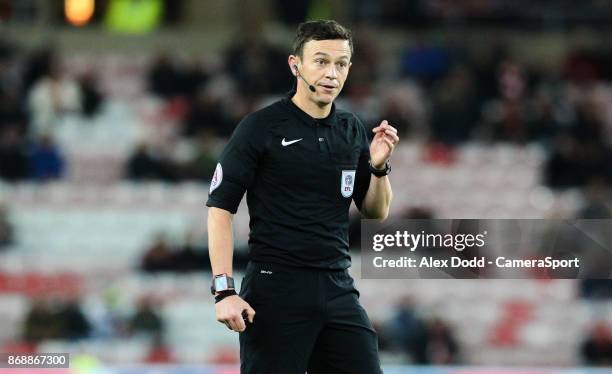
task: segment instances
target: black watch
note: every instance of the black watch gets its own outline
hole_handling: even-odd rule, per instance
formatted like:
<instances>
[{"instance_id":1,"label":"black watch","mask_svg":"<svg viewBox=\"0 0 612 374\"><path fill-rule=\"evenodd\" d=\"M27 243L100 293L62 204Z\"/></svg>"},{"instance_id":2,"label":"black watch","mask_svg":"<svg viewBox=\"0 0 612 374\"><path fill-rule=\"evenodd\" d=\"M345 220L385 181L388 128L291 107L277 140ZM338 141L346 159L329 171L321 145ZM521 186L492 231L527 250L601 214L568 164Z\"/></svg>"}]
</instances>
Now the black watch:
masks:
<instances>
[{"instance_id":1,"label":"black watch","mask_svg":"<svg viewBox=\"0 0 612 374\"><path fill-rule=\"evenodd\" d=\"M234 290L234 279L226 274L224 273L219 275L215 275L213 278L211 288L211 293L214 295L221 292L230 290Z\"/></svg>"},{"instance_id":2,"label":"black watch","mask_svg":"<svg viewBox=\"0 0 612 374\"><path fill-rule=\"evenodd\" d=\"M371 174L377 177L381 177L386 176L390 173L391 169L390 163L388 160L385 164L385 165L384 169L377 169L372 166L371 161L369 163L369 167Z\"/></svg>"}]
</instances>

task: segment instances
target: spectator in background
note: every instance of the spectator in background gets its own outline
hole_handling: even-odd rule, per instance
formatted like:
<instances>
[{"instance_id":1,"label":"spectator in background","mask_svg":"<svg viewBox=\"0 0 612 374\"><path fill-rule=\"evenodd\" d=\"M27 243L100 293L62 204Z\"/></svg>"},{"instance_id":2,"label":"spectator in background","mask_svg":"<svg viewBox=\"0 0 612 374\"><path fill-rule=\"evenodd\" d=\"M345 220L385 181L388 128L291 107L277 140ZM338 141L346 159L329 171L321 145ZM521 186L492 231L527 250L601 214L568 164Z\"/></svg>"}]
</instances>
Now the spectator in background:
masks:
<instances>
[{"instance_id":1,"label":"spectator in background","mask_svg":"<svg viewBox=\"0 0 612 374\"><path fill-rule=\"evenodd\" d=\"M555 188L582 187L586 185L589 180L601 180L605 183L609 184L612 180L612 170L609 166L612 161L612 151L601 141L590 140L581 142L574 136L570 133L565 132L560 134L556 137L552 152L545 166L545 179L547 184Z\"/></svg>"},{"instance_id":2,"label":"spectator in background","mask_svg":"<svg viewBox=\"0 0 612 374\"><path fill-rule=\"evenodd\" d=\"M173 171L171 163L163 157L160 153L156 153L153 149L144 142L137 146L135 151L128 159L126 167L126 177L131 180L136 181L142 181L159 180L168 182L176 180L176 177Z\"/></svg>"},{"instance_id":3,"label":"spectator in background","mask_svg":"<svg viewBox=\"0 0 612 374\"><path fill-rule=\"evenodd\" d=\"M130 318L128 326L129 326L129 331L133 334L141 334L149 337L153 339L158 339L163 338L164 326L163 322L157 310L157 306L152 297L142 297L138 303L138 308L135 314Z\"/></svg>"},{"instance_id":4,"label":"spectator in background","mask_svg":"<svg viewBox=\"0 0 612 374\"><path fill-rule=\"evenodd\" d=\"M26 134L27 128L27 117L22 104L22 84L19 67L21 61L17 57L16 50L13 45L7 43L0 38L0 136L3 132L5 128L12 127L17 127L21 135Z\"/></svg>"},{"instance_id":5,"label":"spectator in background","mask_svg":"<svg viewBox=\"0 0 612 374\"><path fill-rule=\"evenodd\" d=\"M436 365L447 365L459 363L458 355L459 351L457 342L449 326L442 320L438 318L435 318L429 322L427 328L428 332L427 345L427 349L428 363Z\"/></svg>"},{"instance_id":6,"label":"spectator in background","mask_svg":"<svg viewBox=\"0 0 612 374\"><path fill-rule=\"evenodd\" d=\"M580 296L584 298L591 299L595 301L605 301L612 300L612 279L582 279L580 285Z\"/></svg>"},{"instance_id":7,"label":"spectator in background","mask_svg":"<svg viewBox=\"0 0 612 374\"><path fill-rule=\"evenodd\" d=\"M82 93L77 82L62 72L57 64L53 64L50 69L49 74L45 76L35 83L28 95L28 104L31 120L31 125L30 134L35 136L45 133L53 133L53 127L66 113L81 113L82 109Z\"/></svg>"},{"instance_id":8,"label":"spectator in background","mask_svg":"<svg viewBox=\"0 0 612 374\"><path fill-rule=\"evenodd\" d=\"M498 75L501 64L508 59L510 54L507 50L507 43L499 40L487 45L480 45L472 49L470 54L469 61L470 68L474 74L474 78L473 83L477 94L478 106L481 107L486 102L499 96L500 94L500 88L498 82Z\"/></svg>"},{"instance_id":9,"label":"spectator in background","mask_svg":"<svg viewBox=\"0 0 612 374\"><path fill-rule=\"evenodd\" d=\"M164 236L160 234L157 237L153 245L146 252L141 265L144 271L149 272L169 271L175 269L175 257L168 245Z\"/></svg>"},{"instance_id":10,"label":"spectator in background","mask_svg":"<svg viewBox=\"0 0 612 374\"><path fill-rule=\"evenodd\" d=\"M528 123L529 140L537 142L548 148L551 148L551 143L557 134L561 131L563 127L568 125L570 115L568 114L569 105L561 98L554 96L562 96L558 93L564 92L558 86L559 82L549 81L541 85L532 99L532 106Z\"/></svg>"},{"instance_id":11,"label":"spectator in background","mask_svg":"<svg viewBox=\"0 0 612 374\"><path fill-rule=\"evenodd\" d=\"M50 73L52 66L56 64L56 59L54 47L52 46L35 50L27 57L22 77L22 85L24 94L29 93L31 89L37 82Z\"/></svg>"},{"instance_id":12,"label":"spectator in background","mask_svg":"<svg viewBox=\"0 0 612 374\"><path fill-rule=\"evenodd\" d=\"M152 64L147 74L147 83L149 92L158 97L165 100L169 100L177 98L184 98L191 101L195 98L201 88L207 81L209 77L202 67L200 61L194 58L183 64L175 63L167 53L159 53Z\"/></svg>"},{"instance_id":13,"label":"spectator in background","mask_svg":"<svg viewBox=\"0 0 612 374\"><path fill-rule=\"evenodd\" d=\"M451 66L451 61L449 52L443 47L430 42L425 41L422 36L417 35L415 45L408 48L403 52L400 62L400 67L402 76L408 76L413 78L428 88L437 80L446 74L449 70Z\"/></svg>"},{"instance_id":14,"label":"spectator in background","mask_svg":"<svg viewBox=\"0 0 612 374\"><path fill-rule=\"evenodd\" d=\"M20 105L19 98L20 92L14 87L8 85L9 83L7 79L7 87L2 88L2 73L0 70L0 132L1 133L6 129L10 127L15 127L21 135L26 134L27 126L26 114L22 109L22 105ZM0 69L2 70L1 62L0 64Z\"/></svg>"},{"instance_id":15,"label":"spectator in background","mask_svg":"<svg viewBox=\"0 0 612 374\"><path fill-rule=\"evenodd\" d=\"M580 143L580 173L581 177L579 186L584 187L590 179L601 179L608 183L612 181L612 168L610 168L612 161L612 151L600 140L596 140Z\"/></svg>"},{"instance_id":16,"label":"spectator in background","mask_svg":"<svg viewBox=\"0 0 612 374\"><path fill-rule=\"evenodd\" d=\"M56 339L60 337L61 327L57 320L56 316L50 308L49 301L43 298L32 300L31 308L26 315L23 328L23 338L29 343L37 343L49 339Z\"/></svg>"},{"instance_id":17,"label":"spectator in background","mask_svg":"<svg viewBox=\"0 0 612 374\"><path fill-rule=\"evenodd\" d=\"M426 93L413 81L403 81L388 84L380 95L381 107L381 116L388 119L390 123L398 123L397 131L399 135L410 134L414 136L423 136L428 132L427 125L427 113L425 101Z\"/></svg>"},{"instance_id":18,"label":"spectator in background","mask_svg":"<svg viewBox=\"0 0 612 374\"><path fill-rule=\"evenodd\" d=\"M178 95L180 90L181 78L180 74L174 65L169 55L161 52L155 59L147 75L148 88L151 93L163 99L168 99Z\"/></svg>"},{"instance_id":19,"label":"spectator in background","mask_svg":"<svg viewBox=\"0 0 612 374\"><path fill-rule=\"evenodd\" d=\"M578 38L576 44L570 53L566 57L563 68L565 77L569 80L578 84L588 84L600 79L604 70L595 47L590 45L588 40Z\"/></svg>"},{"instance_id":20,"label":"spectator in background","mask_svg":"<svg viewBox=\"0 0 612 374\"><path fill-rule=\"evenodd\" d=\"M178 252L175 258L176 270L180 272L186 272L202 270L209 268L208 263L209 263L207 254L199 251L198 252L194 244L195 240L192 233L188 233L186 236L184 245Z\"/></svg>"},{"instance_id":21,"label":"spectator in background","mask_svg":"<svg viewBox=\"0 0 612 374\"><path fill-rule=\"evenodd\" d=\"M97 115L100 111L101 106L103 102L103 96L99 90L95 78L94 73L90 71L79 77L78 82L80 89L82 93L81 97L82 103L81 101L82 114L87 118L91 118Z\"/></svg>"},{"instance_id":22,"label":"spectator in background","mask_svg":"<svg viewBox=\"0 0 612 374\"><path fill-rule=\"evenodd\" d=\"M291 74L287 74L286 67L286 54L261 40L259 33L252 33L247 35L242 35L242 41L229 49L226 56L225 63L231 76L236 80L241 92L250 98L260 95L268 95L286 91L293 83Z\"/></svg>"},{"instance_id":23,"label":"spectator in background","mask_svg":"<svg viewBox=\"0 0 612 374\"><path fill-rule=\"evenodd\" d=\"M91 337L97 339L113 339L123 337L127 335L127 322L123 313L120 307L119 299L120 289L113 287L108 287L103 293L100 299L99 298L90 310L88 314L92 329Z\"/></svg>"},{"instance_id":24,"label":"spectator in background","mask_svg":"<svg viewBox=\"0 0 612 374\"><path fill-rule=\"evenodd\" d=\"M473 129L478 119L478 111L474 89L473 80L469 70L464 66L458 66L450 71L450 73L434 85L433 90L433 107L436 109L432 111L432 136L433 140L438 141L451 145L466 141L472 136Z\"/></svg>"},{"instance_id":25,"label":"spectator in background","mask_svg":"<svg viewBox=\"0 0 612 374\"><path fill-rule=\"evenodd\" d=\"M347 101L346 106L361 119L363 123L375 123L378 118L382 117L387 118L380 113L380 105L377 94L374 91L378 76L381 52L379 43L372 37L377 34L372 28L364 27L357 30L354 36L355 40L359 40L360 48L354 52L355 54L352 58L360 62L351 66L351 78L345 83L344 90ZM399 122L393 122L390 118L389 122L399 124Z\"/></svg>"},{"instance_id":26,"label":"spectator in background","mask_svg":"<svg viewBox=\"0 0 612 374\"><path fill-rule=\"evenodd\" d=\"M499 96L485 103L483 107L483 118L485 126L484 130L490 139L496 141L512 141L518 143L523 143L528 140L527 113L527 76L523 66L513 61L510 60L501 62L496 80L498 85Z\"/></svg>"},{"instance_id":27,"label":"spectator in background","mask_svg":"<svg viewBox=\"0 0 612 374\"><path fill-rule=\"evenodd\" d=\"M372 326L376 332L378 336L378 346L380 351L389 351L392 347L392 341L390 341L386 327L383 321L376 320L372 320Z\"/></svg>"},{"instance_id":28,"label":"spectator in background","mask_svg":"<svg viewBox=\"0 0 612 374\"><path fill-rule=\"evenodd\" d=\"M21 135L17 127L12 126L4 129L0 135L0 179L12 182L23 180L27 178L29 170L28 159L24 140Z\"/></svg>"},{"instance_id":29,"label":"spectator in background","mask_svg":"<svg viewBox=\"0 0 612 374\"><path fill-rule=\"evenodd\" d=\"M578 217L582 219L607 219L612 218L612 197L610 185L608 183L604 178L591 178L587 183L586 187L584 190L584 202L578 213Z\"/></svg>"},{"instance_id":30,"label":"spectator in background","mask_svg":"<svg viewBox=\"0 0 612 374\"><path fill-rule=\"evenodd\" d=\"M610 97L602 97L597 90L590 90L581 90L575 93L581 97L575 105L575 122L572 127L572 135L580 142L601 142L605 137L605 125L604 121L608 111ZM604 104L599 101L606 101Z\"/></svg>"},{"instance_id":31,"label":"spectator in background","mask_svg":"<svg viewBox=\"0 0 612 374\"><path fill-rule=\"evenodd\" d=\"M30 149L29 158L30 175L34 180L43 181L54 179L59 179L63 175L64 167L64 159L60 152L59 148L55 144L49 135L42 135L38 142L33 144Z\"/></svg>"},{"instance_id":32,"label":"spectator in background","mask_svg":"<svg viewBox=\"0 0 612 374\"><path fill-rule=\"evenodd\" d=\"M0 201L0 250L12 244L13 242L13 227L8 217L8 211L6 206Z\"/></svg>"},{"instance_id":33,"label":"spectator in background","mask_svg":"<svg viewBox=\"0 0 612 374\"><path fill-rule=\"evenodd\" d=\"M389 322L388 330L390 339L403 351L410 356L413 364L428 364L428 355L427 346L428 338L426 326L422 319L418 315L411 297L405 296L399 302L393 317Z\"/></svg>"},{"instance_id":34,"label":"spectator in background","mask_svg":"<svg viewBox=\"0 0 612 374\"><path fill-rule=\"evenodd\" d=\"M59 333L59 337L63 339L72 341L86 338L89 336L91 328L90 324L88 320L81 309L79 299L75 297L69 297L59 308L55 317L59 326L61 326Z\"/></svg>"},{"instance_id":35,"label":"spectator in background","mask_svg":"<svg viewBox=\"0 0 612 374\"><path fill-rule=\"evenodd\" d=\"M599 322L594 325L590 333L582 344L581 349L581 353L584 363L585 364L591 366L612 366L612 335L608 326L603 322Z\"/></svg>"},{"instance_id":36,"label":"spectator in background","mask_svg":"<svg viewBox=\"0 0 612 374\"><path fill-rule=\"evenodd\" d=\"M192 58L184 64L179 71L180 79L180 86L179 90L180 94L189 100L193 100L204 85L205 85L209 78L207 72L203 69L202 64L198 59Z\"/></svg>"},{"instance_id":37,"label":"spectator in background","mask_svg":"<svg viewBox=\"0 0 612 374\"><path fill-rule=\"evenodd\" d=\"M195 151L193 156L189 162L185 166L185 177L188 179L192 179L202 181L207 181L211 180L215 170L217 162L216 154L212 151L218 139L210 130L199 134L195 140Z\"/></svg>"},{"instance_id":38,"label":"spectator in background","mask_svg":"<svg viewBox=\"0 0 612 374\"><path fill-rule=\"evenodd\" d=\"M580 150L578 142L569 133L565 132L557 135L554 140L550 156L545 165L544 172L545 183L554 188L563 188L579 186L582 183L580 159Z\"/></svg>"},{"instance_id":39,"label":"spectator in background","mask_svg":"<svg viewBox=\"0 0 612 374\"><path fill-rule=\"evenodd\" d=\"M190 137L196 137L203 133L229 138L235 126L235 124L228 118L222 109L222 105L219 100L210 96L201 91L196 97L183 123L183 135Z\"/></svg>"}]
</instances>

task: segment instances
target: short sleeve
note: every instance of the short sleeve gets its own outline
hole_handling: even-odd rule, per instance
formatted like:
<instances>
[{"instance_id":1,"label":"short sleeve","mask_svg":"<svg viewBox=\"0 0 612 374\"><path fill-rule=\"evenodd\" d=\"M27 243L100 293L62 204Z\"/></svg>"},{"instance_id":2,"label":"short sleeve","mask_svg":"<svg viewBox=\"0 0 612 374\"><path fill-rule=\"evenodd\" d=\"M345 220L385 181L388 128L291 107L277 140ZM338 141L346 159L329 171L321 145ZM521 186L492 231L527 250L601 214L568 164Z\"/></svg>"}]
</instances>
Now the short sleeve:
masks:
<instances>
[{"instance_id":1,"label":"short sleeve","mask_svg":"<svg viewBox=\"0 0 612 374\"><path fill-rule=\"evenodd\" d=\"M364 126L357 118L356 120L359 134L361 151L360 152L356 175L356 187L353 195L353 199L358 209L360 210L364 199L369 187L371 175L369 168L370 155L369 148L370 141L369 140Z\"/></svg>"},{"instance_id":2,"label":"short sleeve","mask_svg":"<svg viewBox=\"0 0 612 374\"><path fill-rule=\"evenodd\" d=\"M253 115L249 115L242 120L236 128L220 157L210 184L207 206L220 208L228 211L234 215L246 190L252 185L260 156L263 152L266 132L262 131L261 124L256 121Z\"/></svg>"}]
</instances>

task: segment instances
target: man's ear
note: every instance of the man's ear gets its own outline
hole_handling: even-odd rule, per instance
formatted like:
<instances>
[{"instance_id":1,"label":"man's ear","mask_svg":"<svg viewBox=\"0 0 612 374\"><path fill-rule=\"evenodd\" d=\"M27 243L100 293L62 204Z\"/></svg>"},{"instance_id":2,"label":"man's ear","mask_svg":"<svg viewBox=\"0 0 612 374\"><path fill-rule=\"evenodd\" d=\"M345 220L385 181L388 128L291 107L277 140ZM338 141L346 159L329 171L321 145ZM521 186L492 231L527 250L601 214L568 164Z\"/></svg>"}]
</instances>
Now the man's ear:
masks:
<instances>
[{"instance_id":1,"label":"man's ear","mask_svg":"<svg viewBox=\"0 0 612 374\"><path fill-rule=\"evenodd\" d=\"M288 63L291 71L293 75L297 77L298 75L298 73L295 66L299 64L299 60L297 56L293 55L290 55L288 58Z\"/></svg>"}]
</instances>

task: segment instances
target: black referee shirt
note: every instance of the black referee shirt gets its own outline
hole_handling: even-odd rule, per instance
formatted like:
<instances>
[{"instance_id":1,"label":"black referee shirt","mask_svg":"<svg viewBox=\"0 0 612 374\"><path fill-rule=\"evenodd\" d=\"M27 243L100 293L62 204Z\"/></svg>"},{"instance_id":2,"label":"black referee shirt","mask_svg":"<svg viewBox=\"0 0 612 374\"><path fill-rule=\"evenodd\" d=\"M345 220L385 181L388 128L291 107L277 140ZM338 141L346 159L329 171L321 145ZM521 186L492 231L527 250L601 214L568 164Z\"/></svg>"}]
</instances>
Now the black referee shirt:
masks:
<instances>
[{"instance_id":1,"label":"black referee shirt","mask_svg":"<svg viewBox=\"0 0 612 374\"><path fill-rule=\"evenodd\" d=\"M207 206L221 208L234 214L246 190L250 219L249 247L251 260L295 266L328 269L347 269L350 265L348 246L348 210L353 199L359 209L369 186L369 143L365 128L352 113L338 109L333 105L329 116L323 119L314 119L295 105L290 98L295 94L291 92L287 97L247 116L240 122L222 153L211 183Z\"/></svg>"}]
</instances>

